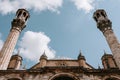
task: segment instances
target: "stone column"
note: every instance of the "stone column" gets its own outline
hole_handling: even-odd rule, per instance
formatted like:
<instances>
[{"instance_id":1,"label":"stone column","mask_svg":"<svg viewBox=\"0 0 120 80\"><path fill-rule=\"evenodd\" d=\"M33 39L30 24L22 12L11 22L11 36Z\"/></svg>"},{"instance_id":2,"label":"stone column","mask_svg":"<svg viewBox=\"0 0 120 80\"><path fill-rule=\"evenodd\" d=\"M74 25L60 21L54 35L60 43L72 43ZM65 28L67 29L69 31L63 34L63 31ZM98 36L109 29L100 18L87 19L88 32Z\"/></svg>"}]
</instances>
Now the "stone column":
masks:
<instances>
[{"instance_id":1,"label":"stone column","mask_svg":"<svg viewBox=\"0 0 120 80\"><path fill-rule=\"evenodd\" d=\"M29 14L28 11L27 11L24 9L19 9L16 14L16 18L14 20L13 18L12 25L12 26L9 34L6 41L5 42L0 52L0 70L6 70L7 68L11 57L16 44L19 36L21 32L25 27L26 25L25 24L28 18L29 18Z\"/></svg>"},{"instance_id":2,"label":"stone column","mask_svg":"<svg viewBox=\"0 0 120 80\"><path fill-rule=\"evenodd\" d=\"M97 28L102 32L105 37L108 44L112 52L114 58L118 67L120 68L120 45L113 31L112 27L112 23L108 18L105 11L103 10L98 10L94 13L93 17L97 23Z\"/></svg>"}]
</instances>

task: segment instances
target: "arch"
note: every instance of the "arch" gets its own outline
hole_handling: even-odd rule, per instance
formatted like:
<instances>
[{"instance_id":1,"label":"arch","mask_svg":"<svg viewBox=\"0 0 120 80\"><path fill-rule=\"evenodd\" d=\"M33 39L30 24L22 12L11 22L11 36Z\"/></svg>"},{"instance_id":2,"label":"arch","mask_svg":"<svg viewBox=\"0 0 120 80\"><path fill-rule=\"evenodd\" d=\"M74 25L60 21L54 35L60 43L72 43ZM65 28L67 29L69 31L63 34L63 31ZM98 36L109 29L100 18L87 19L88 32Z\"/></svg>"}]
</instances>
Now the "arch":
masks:
<instances>
[{"instance_id":1,"label":"arch","mask_svg":"<svg viewBox=\"0 0 120 80\"><path fill-rule=\"evenodd\" d=\"M6 80L22 80L22 78L16 75L12 74L6 76Z\"/></svg>"},{"instance_id":2,"label":"arch","mask_svg":"<svg viewBox=\"0 0 120 80\"><path fill-rule=\"evenodd\" d=\"M24 12L23 14L24 18L26 16L26 12Z\"/></svg>"},{"instance_id":3,"label":"arch","mask_svg":"<svg viewBox=\"0 0 120 80\"><path fill-rule=\"evenodd\" d=\"M26 22L28 18L28 15L25 19Z\"/></svg>"},{"instance_id":4,"label":"arch","mask_svg":"<svg viewBox=\"0 0 120 80\"><path fill-rule=\"evenodd\" d=\"M22 13L22 11L19 11L17 16L18 16L19 18Z\"/></svg>"},{"instance_id":5,"label":"arch","mask_svg":"<svg viewBox=\"0 0 120 80\"><path fill-rule=\"evenodd\" d=\"M54 80L74 80L74 79L68 76L60 76L53 79Z\"/></svg>"},{"instance_id":6,"label":"arch","mask_svg":"<svg viewBox=\"0 0 120 80\"><path fill-rule=\"evenodd\" d=\"M120 80L120 79L111 77L112 78L108 78L104 80Z\"/></svg>"},{"instance_id":7,"label":"arch","mask_svg":"<svg viewBox=\"0 0 120 80\"><path fill-rule=\"evenodd\" d=\"M61 73L57 74L51 77L49 80L59 80L65 78L67 79L65 80L79 80L79 78L72 74L68 73Z\"/></svg>"},{"instance_id":8,"label":"arch","mask_svg":"<svg viewBox=\"0 0 120 80\"><path fill-rule=\"evenodd\" d=\"M98 13L96 13L97 18L101 17L100 16L100 14Z\"/></svg>"},{"instance_id":9,"label":"arch","mask_svg":"<svg viewBox=\"0 0 120 80\"><path fill-rule=\"evenodd\" d=\"M21 80L18 78L8 78L10 79L6 79L9 80Z\"/></svg>"},{"instance_id":10,"label":"arch","mask_svg":"<svg viewBox=\"0 0 120 80\"><path fill-rule=\"evenodd\" d=\"M105 12L101 12L101 14L102 16L106 17L104 13Z\"/></svg>"},{"instance_id":11,"label":"arch","mask_svg":"<svg viewBox=\"0 0 120 80\"><path fill-rule=\"evenodd\" d=\"M103 79L106 80L120 80L120 76L118 75L114 76L116 75L110 75L112 76L108 76Z\"/></svg>"}]
</instances>

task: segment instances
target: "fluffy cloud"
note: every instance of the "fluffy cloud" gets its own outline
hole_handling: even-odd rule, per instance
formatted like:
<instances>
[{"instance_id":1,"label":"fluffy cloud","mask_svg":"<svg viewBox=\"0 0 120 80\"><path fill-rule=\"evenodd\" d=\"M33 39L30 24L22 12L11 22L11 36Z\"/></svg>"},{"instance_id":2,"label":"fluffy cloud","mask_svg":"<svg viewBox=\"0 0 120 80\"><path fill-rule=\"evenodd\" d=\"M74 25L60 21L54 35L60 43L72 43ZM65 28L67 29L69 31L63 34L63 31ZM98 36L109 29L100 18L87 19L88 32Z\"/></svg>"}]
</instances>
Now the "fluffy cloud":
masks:
<instances>
[{"instance_id":1,"label":"fluffy cloud","mask_svg":"<svg viewBox=\"0 0 120 80\"><path fill-rule=\"evenodd\" d=\"M1 33L0 36L0 51L3 45L3 40L1 38Z\"/></svg>"},{"instance_id":2,"label":"fluffy cloud","mask_svg":"<svg viewBox=\"0 0 120 80\"><path fill-rule=\"evenodd\" d=\"M47 36L42 32L36 32L29 31L25 32L25 33L20 42L19 43L20 48L21 46L20 50L21 54L23 57L28 59L32 61L38 61L40 57L44 52L44 50L48 58L54 58L55 56L55 51L48 46L49 42L50 42L50 38Z\"/></svg>"},{"instance_id":3,"label":"fluffy cloud","mask_svg":"<svg viewBox=\"0 0 120 80\"><path fill-rule=\"evenodd\" d=\"M60 0L0 0L0 13L5 14L9 13L14 12L19 8L23 8L30 9L37 11L50 10L50 11L59 12L58 9L58 8L62 6L62 2L64 1Z\"/></svg>"},{"instance_id":4,"label":"fluffy cloud","mask_svg":"<svg viewBox=\"0 0 120 80\"><path fill-rule=\"evenodd\" d=\"M16 12L17 9L22 8L23 8L27 9L32 10L40 12L39 11L49 10L54 12L58 12L59 14L59 12L58 8L62 7L63 1L64 0L0 0L0 13L3 14L12 13ZM94 10L94 4L95 0L69 0L72 1L74 3L78 10L83 10L87 13L91 11L93 8Z\"/></svg>"},{"instance_id":5,"label":"fluffy cloud","mask_svg":"<svg viewBox=\"0 0 120 80\"><path fill-rule=\"evenodd\" d=\"M83 10L87 13L94 9L94 5L93 7L94 3L94 0L72 0L72 3L73 1L78 10Z\"/></svg>"}]
</instances>

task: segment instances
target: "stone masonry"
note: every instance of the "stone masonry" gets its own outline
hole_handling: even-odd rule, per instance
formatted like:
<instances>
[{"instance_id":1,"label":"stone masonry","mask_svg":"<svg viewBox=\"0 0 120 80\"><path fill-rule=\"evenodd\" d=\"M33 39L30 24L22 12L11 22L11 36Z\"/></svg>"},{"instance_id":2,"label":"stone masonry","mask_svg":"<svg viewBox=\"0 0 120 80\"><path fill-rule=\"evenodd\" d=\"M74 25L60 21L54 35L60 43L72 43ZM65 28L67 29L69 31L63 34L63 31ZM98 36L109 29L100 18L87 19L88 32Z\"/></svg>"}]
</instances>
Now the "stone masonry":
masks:
<instances>
[{"instance_id":1,"label":"stone masonry","mask_svg":"<svg viewBox=\"0 0 120 80\"><path fill-rule=\"evenodd\" d=\"M0 52L0 70L6 70L7 68L11 57L16 44L21 31L25 28L26 24L25 26L26 21L29 17L29 15L28 11L27 11L24 9L19 9L16 14L16 18L14 20L13 18L12 25L12 26L9 34L7 39L2 48Z\"/></svg>"},{"instance_id":2,"label":"stone masonry","mask_svg":"<svg viewBox=\"0 0 120 80\"><path fill-rule=\"evenodd\" d=\"M114 58L119 68L120 68L120 45L112 29L112 23L108 18L105 11L103 10L97 10L94 14L94 16L93 16L96 22L97 22L97 26L101 32L102 32L105 37L110 48L112 52Z\"/></svg>"},{"instance_id":3,"label":"stone masonry","mask_svg":"<svg viewBox=\"0 0 120 80\"><path fill-rule=\"evenodd\" d=\"M45 52L43 54L40 58L38 63L37 63L30 68L28 69L24 68L20 68L20 66L22 63L22 56L18 55L19 54L12 55L12 53L13 51L19 36L21 32L25 27L25 24L27 20L29 17L29 12L24 9L19 9L16 14L16 18L12 20L12 26L10 32L6 41L4 44L2 49L0 53L0 80L120 80L120 62L119 64L120 58L120 53L119 55L120 50L120 46L117 39L114 34L113 30L112 29L111 22L108 18L105 11L103 10L97 10L94 14L93 16L96 22L97 22L97 26L102 32L106 39L108 43L113 54L108 54L105 52L101 59L102 60L103 68L100 67L96 68L93 67L89 64L88 64L86 59L85 56L83 56L81 52L79 54L77 59L48 59Z\"/></svg>"}]
</instances>

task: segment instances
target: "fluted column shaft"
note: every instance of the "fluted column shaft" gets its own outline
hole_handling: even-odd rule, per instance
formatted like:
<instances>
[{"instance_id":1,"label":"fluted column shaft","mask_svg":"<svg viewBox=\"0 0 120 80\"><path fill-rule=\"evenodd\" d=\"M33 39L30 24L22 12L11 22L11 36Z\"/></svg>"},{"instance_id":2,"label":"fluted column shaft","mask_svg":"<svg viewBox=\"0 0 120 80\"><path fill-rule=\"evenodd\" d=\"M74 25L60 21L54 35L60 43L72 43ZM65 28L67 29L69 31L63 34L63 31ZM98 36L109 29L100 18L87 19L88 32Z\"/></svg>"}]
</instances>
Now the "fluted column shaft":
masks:
<instances>
[{"instance_id":1,"label":"fluted column shaft","mask_svg":"<svg viewBox=\"0 0 120 80\"><path fill-rule=\"evenodd\" d=\"M26 26L26 22L27 20L30 16L28 11L24 9L18 9L17 13L16 11L16 16L11 23L12 26L9 34L7 39L4 44L0 52L0 70L6 70L7 68L11 57L14 49L16 45L18 38L21 32Z\"/></svg>"},{"instance_id":2,"label":"fluted column shaft","mask_svg":"<svg viewBox=\"0 0 120 80\"><path fill-rule=\"evenodd\" d=\"M15 29L11 29L10 34L9 34L7 39L3 46L2 50L1 48L0 57L0 69L7 69L7 67L9 63L10 59L12 55L12 53L14 49L18 39L20 33L21 32Z\"/></svg>"},{"instance_id":3,"label":"fluted column shaft","mask_svg":"<svg viewBox=\"0 0 120 80\"><path fill-rule=\"evenodd\" d=\"M115 60L118 67L120 68L120 45L113 31L114 30L108 30L103 33L105 37L110 48L113 54L113 56Z\"/></svg>"}]
</instances>

